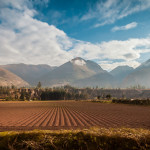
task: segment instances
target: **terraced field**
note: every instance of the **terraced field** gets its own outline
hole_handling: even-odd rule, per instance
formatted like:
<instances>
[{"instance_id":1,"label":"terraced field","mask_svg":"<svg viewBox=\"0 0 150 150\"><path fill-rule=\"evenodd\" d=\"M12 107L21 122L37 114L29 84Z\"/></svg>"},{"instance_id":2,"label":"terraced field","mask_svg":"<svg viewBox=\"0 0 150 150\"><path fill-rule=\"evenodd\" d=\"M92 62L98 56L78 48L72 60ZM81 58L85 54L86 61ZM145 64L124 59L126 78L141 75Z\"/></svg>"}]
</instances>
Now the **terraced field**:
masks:
<instances>
[{"instance_id":1,"label":"terraced field","mask_svg":"<svg viewBox=\"0 0 150 150\"><path fill-rule=\"evenodd\" d=\"M50 102L0 102L0 131L9 130L20 130L43 129L69 129L84 128L88 128L93 126L104 127L122 127L145 128L150 129L150 106L136 106L120 104L106 104L86 102L68 101L52 101Z\"/></svg>"}]
</instances>

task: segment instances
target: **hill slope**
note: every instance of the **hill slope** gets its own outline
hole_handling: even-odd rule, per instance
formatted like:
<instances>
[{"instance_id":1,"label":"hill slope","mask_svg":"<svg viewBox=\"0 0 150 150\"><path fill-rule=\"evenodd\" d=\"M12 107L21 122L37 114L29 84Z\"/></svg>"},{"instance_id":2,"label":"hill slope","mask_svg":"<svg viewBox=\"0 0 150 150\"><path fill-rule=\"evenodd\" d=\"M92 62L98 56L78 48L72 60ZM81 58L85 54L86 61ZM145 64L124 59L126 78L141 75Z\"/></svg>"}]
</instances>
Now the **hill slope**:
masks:
<instances>
[{"instance_id":1,"label":"hill slope","mask_svg":"<svg viewBox=\"0 0 150 150\"><path fill-rule=\"evenodd\" d=\"M12 86L13 85L19 87L29 86L29 84L16 75L7 70L3 68L0 68L0 86Z\"/></svg>"},{"instance_id":2,"label":"hill slope","mask_svg":"<svg viewBox=\"0 0 150 150\"><path fill-rule=\"evenodd\" d=\"M22 64L12 64L0 66L10 71L20 77L24 80L32 85L37 85L37 84L40 79L40 77L54 69L55 68L48 65L29 65L21 63Z\"/></svg>"}]
</instances>

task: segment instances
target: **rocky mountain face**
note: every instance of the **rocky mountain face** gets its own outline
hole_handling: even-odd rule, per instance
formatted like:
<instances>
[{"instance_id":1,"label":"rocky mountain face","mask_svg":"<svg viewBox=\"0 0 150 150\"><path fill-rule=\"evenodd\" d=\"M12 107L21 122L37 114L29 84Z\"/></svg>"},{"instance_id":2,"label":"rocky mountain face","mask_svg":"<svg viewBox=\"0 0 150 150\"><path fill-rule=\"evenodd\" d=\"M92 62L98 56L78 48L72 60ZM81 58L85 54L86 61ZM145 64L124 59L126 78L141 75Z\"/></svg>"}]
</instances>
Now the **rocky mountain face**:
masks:
<instances>
[{"instance_id":1,"label":"rocky mountain face","mask_svg":"<svg viewBox=\"0 0 150 150\"><path fill-rule=\"evenodd\" d=\"M0 86L12 86L13 85L17 87L28 87L29 85L29 84L16 75L5 69L4 68L0 68Z\"/></svg>"},{"instance_id":2,"label":"rocky mountain face","mask_svg":"<svg viewBox=\"0 0 150 150\"><path fill-rule=\"evenodd\" d=\"M0 67L4 67L3 68L8 70L15 74L27 82L31 85L37 85L38 81L39 83L39 78L41 81L40 77L41 77L45 74L53 70L56 67L52 67L48 65L29 65L21 63L22 64L12 64L0 66Z\"/></svg>"}]
</instances>

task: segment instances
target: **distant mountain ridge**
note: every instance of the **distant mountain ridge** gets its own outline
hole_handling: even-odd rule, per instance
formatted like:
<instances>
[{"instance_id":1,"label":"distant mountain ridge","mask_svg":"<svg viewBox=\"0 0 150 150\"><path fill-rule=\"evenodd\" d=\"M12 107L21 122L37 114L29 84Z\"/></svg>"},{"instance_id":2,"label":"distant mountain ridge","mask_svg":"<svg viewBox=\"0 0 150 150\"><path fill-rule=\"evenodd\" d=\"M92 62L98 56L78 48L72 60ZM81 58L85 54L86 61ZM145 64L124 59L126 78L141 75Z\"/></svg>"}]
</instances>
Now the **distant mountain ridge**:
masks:
<instances>
[{"instance_id":1,"label":"distant mountain ridge","mask_svg":"<svg viewBox=\"0 0 150 150\"><path fill-rule=\"evenodd\" d=\"M143 63L138 67L135 69L131 68L133 67L125 66L119 66L112 70L113 71L108 72L104 70L96 63L90 60L86 60L81 58L82 57L77 57L65 63L58 67L52 67L48 65L35 65L19 64L1 65L0 67L4 69L3 71L1 70L0 78L1 84L3 80L3 85L12 85L12 83L15 83L13 79L19 77L18 81L24 83L21 85L27 85L36 86L39 81L41 82L43 87L62 86L69 84L70 85L77 87L94 87L99 86L97 87L114 88L124 88L139 85L144 86L148 88L150 88L150 59ZM2 72L5 72L12 75L10 79L8 76L9 80L5 80L3 76L5 74ZM12 80L13 82L11 83L11 78Z\"/></svg>"},{"instance_id":2,"label":"distant mountain ridge","mask_svg":"<svg viewBox=\"0 0 150 150\"><path fill-rule=\"evenodd\" d=\"M57 67L52 67L48 65L43 64L41 65L29 65L21 63L19 64L14 64L4 65L0 66L1 67L10 71L18 76L27 82L31 85L36 85L38 81L37 79L38 79L45 74L56 68Z\"/></svg>"},{"instance_id":3,"label":"distant mountain ridge","mask_svg":"<svg viewBox=\"0 0 150 150\"><path fill-rule=\"evenodd\" d=\"M138 67L131 73L125 78L122 84L124 87L128 87L136 85L146 86L144 87L150 88L150 59L148 60L147 61L143 63Z\"/></svg>"},{"instance_id":4,"label":"distant mountain ridge","mask_svg":"<svg viewBox=\"0 0 150 150\"><path fill-rule=\"evenodd\" d=\"M126 65L127 66L119 66L114 69L111 71L110 70L110 74L117 77L118 78L119 76L119 78L123 78L129 74L134 70L133 68ZM122 77L120 77L120 76L121 76Z\"/></svg>"},{"instance_id":5,"label":"distant mountain ridge","mask_svg":"<svg viewBox=\"0 0 150 150\"><path fill-rule=\"evenodd\" d=\"M9 71L3 68L0 68L0 86L12 86L13 85L17 87L29 87L29 84L16 75Z\"/></svg>"},{"instance_id":6,"label":"distant mountain ridge","mask_svg":"<svg viewBox=\"0 0 150 150\"><path fill-rule=\"evenodd\" d=\"M138 67L135 69L139 70L141 68L149 68L150 66L150 59L144 62Z\"/></svg>"},{"instance_id":7,"label":"distant mountain ridge","mask_svg":"<svg viewBox=\"0 0 150 150\"><path fill-rule=\"evenodd\" d=\"M127 66L119 66L117 67L111 71L109 73L115 78L116 82L116 87L121 87L122 85L122 83L124 79L125 78L131 73L135 70L131 67Z\"/></svg>"}]
</instances>

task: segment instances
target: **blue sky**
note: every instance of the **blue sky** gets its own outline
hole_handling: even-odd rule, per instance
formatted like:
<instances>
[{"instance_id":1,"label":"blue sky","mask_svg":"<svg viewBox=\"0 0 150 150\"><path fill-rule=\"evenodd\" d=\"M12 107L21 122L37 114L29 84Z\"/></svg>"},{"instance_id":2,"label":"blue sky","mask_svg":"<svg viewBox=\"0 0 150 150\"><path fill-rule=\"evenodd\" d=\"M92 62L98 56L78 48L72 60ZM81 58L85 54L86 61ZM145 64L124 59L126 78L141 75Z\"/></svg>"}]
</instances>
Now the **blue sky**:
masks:
<instances>
[{"instance_id":1,"label":"blue sky","mask_svg":"<svg viewBox=\"0 0 150 150\"><path fill-rule=\"evenodd\" d=\"M96 24L100 22L97 17L85 20L82 20L82 17L88 13L89 9L95 9L99 2L103 2L105 3L107 1L89 0L81 0L83 1L77 0L72 1L68 0L52 0L48 2L47 7L44 7L40 5L35 5L34 8L39 12L41 12L35 17L40 20L54 25L58 28L62 30L69 36L72 38L95 43L103 41L116 40L126 40L129 38L142 38L146 36L147 36L147 30L149 30L150 32L150 8L134 13L123 18L107 24L99 27L94 27ZM123 26L132 22L137 22L138 25L133 29L120 32L112 32L112 28L115 26ZM137 1L133 0L131 0L135 2ZM135 5L134 2L133 5ZM128 1L130 0L125 0ZM145 28L147 29L142 29Z\"/></svg>"},{"instance_id":2,"label":"blue sky","mask_svg":"<svg viewBox=\"0 0 150 150\"><path fill-rule=\"evenodd\" d=\"M58 66L70 60L75 57L83 57L81 58L92 60L96 62L106 70L110 70L120 65L128 65L135 68L143 62L150 58L150 0L75 0L12 0L0 0L0 64L20 63L35 64L48 64L52 66Z\"/></svg>"}]
</instances>

